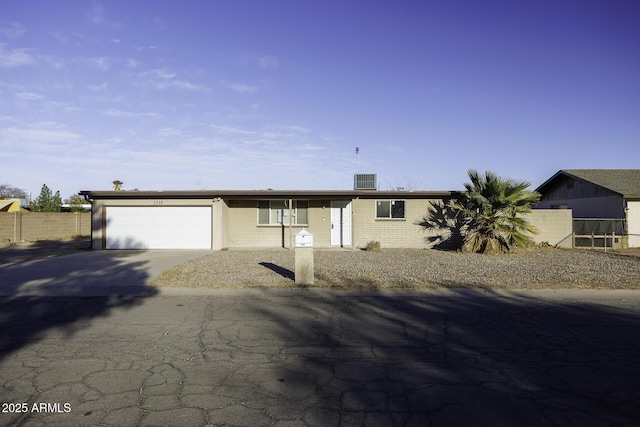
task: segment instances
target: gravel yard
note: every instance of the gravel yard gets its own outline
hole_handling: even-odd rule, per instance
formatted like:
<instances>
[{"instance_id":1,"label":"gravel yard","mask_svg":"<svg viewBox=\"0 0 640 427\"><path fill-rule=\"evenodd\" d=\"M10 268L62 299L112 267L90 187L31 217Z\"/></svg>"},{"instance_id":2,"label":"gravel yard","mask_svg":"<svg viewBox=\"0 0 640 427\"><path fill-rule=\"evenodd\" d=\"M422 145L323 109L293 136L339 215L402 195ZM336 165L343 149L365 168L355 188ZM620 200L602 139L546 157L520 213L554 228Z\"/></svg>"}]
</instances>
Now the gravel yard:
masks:
<instances>
[{"instance_id":1,"label":"gravel yard","mask_svg":"<svg viewBox=\"0 0 640 427\"><path fill-rule=\"evenodd\" d=\"M563 288L640 289L640 258L609 253L545 248L540 248L504 255L486 255L415 249L385 249L379 252L359 251L315 250L315 287L380 289L403 288L434 288L441 287L534 289ZM294 252L290 250L230 250L217 252L169 269L153 281L154 286L173 287L218 288L276 287L294 287Z\"/></svg>"}]
</instances>

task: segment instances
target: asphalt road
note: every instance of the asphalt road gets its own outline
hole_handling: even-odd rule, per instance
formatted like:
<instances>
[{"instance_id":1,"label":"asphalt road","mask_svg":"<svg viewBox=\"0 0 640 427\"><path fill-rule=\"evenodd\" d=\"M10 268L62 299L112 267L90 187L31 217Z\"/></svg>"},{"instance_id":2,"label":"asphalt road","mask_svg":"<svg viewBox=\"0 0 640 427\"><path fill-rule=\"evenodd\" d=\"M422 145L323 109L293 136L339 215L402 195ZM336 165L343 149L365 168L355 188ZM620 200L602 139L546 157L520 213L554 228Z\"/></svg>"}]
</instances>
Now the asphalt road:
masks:
<instances>
[{"instance_id":1,"label":"asphalt road","mask_svg":"<svg viewBox=\"0 0 640 427\"><path fill-rule=\"evenodd\" d=\"M92 425L143 426L402 426L640 426L640 342L640 291L545 291L531 292L435 291L419 293L346 293L318 290L291 289L286 291L241 290L200 292L172 290L173 294L149 292L138 296L78 296L74 297L10 296L0 297L0 426L71 426Z\"/></svg>"}]
</instances>

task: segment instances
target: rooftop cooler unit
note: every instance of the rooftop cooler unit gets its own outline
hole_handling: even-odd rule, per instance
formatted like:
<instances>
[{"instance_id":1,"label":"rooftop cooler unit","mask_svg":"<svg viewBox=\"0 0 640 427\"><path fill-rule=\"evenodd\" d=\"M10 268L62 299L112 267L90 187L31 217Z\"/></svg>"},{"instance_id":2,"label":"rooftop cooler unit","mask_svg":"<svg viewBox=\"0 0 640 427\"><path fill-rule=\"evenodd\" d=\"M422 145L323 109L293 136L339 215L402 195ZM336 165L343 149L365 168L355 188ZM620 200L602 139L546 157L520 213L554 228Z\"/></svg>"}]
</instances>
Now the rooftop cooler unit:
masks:
<instances>
[{"instance_id":1,"label":"rooftop cooler unit","mask_svg":"<svg viewBox=\"0 0 640 427\"><path fill-rule=\"evenodd\" d=\"M354 190L377 190L377 174L354 174Z\"/></svg>"}]
</instances>

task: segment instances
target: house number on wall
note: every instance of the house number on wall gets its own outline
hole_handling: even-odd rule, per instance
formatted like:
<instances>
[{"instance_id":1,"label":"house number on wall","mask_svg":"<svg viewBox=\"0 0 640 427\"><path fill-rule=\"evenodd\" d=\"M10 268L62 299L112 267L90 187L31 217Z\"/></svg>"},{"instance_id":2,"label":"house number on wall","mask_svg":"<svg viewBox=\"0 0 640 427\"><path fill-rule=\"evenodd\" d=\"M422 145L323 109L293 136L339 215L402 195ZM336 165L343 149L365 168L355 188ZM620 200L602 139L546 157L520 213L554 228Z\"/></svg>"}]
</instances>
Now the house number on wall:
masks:
<instances>
[{"instance_id":1,"label":"house number on wall","mask_svg":"<svg viewBox=\"0 0 640 427\"><path fill-rule=\"evenodd\" d=\"M153 203L153 205L163 205L163 201L159 200L155 200Z\"/></svg>"}]
</instances>

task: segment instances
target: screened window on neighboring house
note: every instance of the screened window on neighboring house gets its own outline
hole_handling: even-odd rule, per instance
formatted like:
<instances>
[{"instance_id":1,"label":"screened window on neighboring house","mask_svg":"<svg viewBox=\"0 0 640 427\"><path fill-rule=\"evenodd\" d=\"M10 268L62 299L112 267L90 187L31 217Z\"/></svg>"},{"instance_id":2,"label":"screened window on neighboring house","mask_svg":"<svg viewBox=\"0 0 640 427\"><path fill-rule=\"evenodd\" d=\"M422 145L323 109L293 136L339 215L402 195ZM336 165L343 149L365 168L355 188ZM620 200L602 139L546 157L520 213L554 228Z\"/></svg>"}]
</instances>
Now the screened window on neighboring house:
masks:
<instances>
[{"instance_id":1,"label":"screened window on neighboring house","mask_svg":"<svg viewBox=\"0 0 640 427\"><path fill-rule=\"evenodd\" d=\"M308 225L308 201L304 200L296 200L292 201L292 208L290 211L288 204L289 200L260 200L258 203L258 225ZM290 213L294 218L290 222Z\"/></svg>"},{"instance_id":2,"label":"screened window on neighboring house","mask_svg":"<svg viewBox=\"0 0 640 427\"><path fill-rule=\"evenodd\" d=\"M377 200L376 203L376 219L405 219L405 200Z\"/></svg>"}]
</instances>

